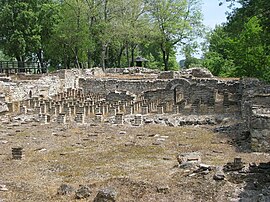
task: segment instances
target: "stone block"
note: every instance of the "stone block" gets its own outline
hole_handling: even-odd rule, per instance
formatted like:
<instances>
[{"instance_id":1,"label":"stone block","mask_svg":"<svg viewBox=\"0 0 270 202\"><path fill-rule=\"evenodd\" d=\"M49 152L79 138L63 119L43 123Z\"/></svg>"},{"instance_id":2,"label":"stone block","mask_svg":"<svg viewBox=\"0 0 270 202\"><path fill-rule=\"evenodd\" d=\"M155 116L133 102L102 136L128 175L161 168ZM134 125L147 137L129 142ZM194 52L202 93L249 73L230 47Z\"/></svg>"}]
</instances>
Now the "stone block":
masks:
<instances>
[{"instance_id":1,"label":"stone block","mask_svg":"<svg viewBox=\"0 0 270 202\"><path fill-rule=\"evenodd\" d=\"M94 202L116 202L117 200L117 193L114 189L110 188L107 188L99 190L97 195L94 200Z\"/></svg>"},{"instance_id":2,"label":"stone block","mask_svg":"<svg viewBox=\"0 0 270 202\"><path fill-rule=\"evenodd\" d=\"M121 113L117 113L115 116L115 124L118 124L122 125L124 121L123 116L123 114Z\"/></svg>"},{"instance_id":3,"label":"stone block","mask_svg":"<svg viewBox=\"0 0 270 202\"><path fill-rule=\"evenodd\" d=\"M62 124L66 124L66 114L62 113L58 113L60 114L57 116L57 123Z\"/></svg>"},{"instance_id":4,"label":"stone block","mask_svg":"<svg viewBox=\"0 0 270 202\"><path fill-rule=\"evenodd\" d=\"M160 105L158 105L157 108L157 113L160 114L164 114L164 107Z\"/></svg>"},{"instance_id":5,"label":"stone block","mask_svg":"<svg viewBox=\"0 0 270 202\"><path fill-rule=\"evenodd\" d=\"M85 122L85 115L82 113L76 113L75 122L84 124Z\"/></svg>"},{"instance_id":6,"label":"stone block","mask_svg":"<svg viewBox=\"0 0 270 202\"><path fill-rule=\"evenodd\" d=\"M144 114L148 114L149 112L148 106L143 105L141 108L141 113Z\"/></svg>"},{"instance_id":7,"label":"stone block","mask_svg":"<svg viewBox=\"0 0 270 202\"><path fill-rule=\"evenodd\" d=\"M142 123L142 115L140 114L136 114L134 117L134 124L132 125L136 126L140 126Z\"/></svg>"},{"instance_id":8,"label":"stone block","mask_svg":"<svg viewBox=\"0 0 270 202\"><path fill-rule=\"evenodd\" d=\"M103 121L103 115L100 113L96 113L95 116L95 122L98 123L102 123Z\"/></svg>"},{"instance_id":9,"label":"stone block","mask_svg":"<svg viewBox=\"0 0 270 202\"><path fill-rule=\"evenodd\" d=\"M180 165L188 163L192 164L194 163L199 164L201 162L201 158L200 153L196 152L192 152L190 153L184 153L177 155L177 159Z\"/></svg>"},{"instance_id":10,"label":"stone block","mask_svg":"<svg viewBox=\"0 0 270 202\"><path fill-rule=\"evenodd\" d=\"M16 147L12 148L12 159L19 160L21 160L23 156L23 148L19 147Z\"/></svg>"}]
</instances>

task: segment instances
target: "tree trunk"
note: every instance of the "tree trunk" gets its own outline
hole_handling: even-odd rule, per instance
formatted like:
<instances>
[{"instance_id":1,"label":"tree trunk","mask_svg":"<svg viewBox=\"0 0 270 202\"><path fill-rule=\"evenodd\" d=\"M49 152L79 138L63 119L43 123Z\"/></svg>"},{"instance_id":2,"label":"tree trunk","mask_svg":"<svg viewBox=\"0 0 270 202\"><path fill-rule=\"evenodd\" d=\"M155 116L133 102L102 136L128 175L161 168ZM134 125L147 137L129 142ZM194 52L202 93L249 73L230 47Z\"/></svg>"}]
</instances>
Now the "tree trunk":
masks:
<instances>
[{"instance_id":1,"label":"tree trunk","mask_svg":"<svg viewBox=\"0 0 270 202\"><path fill-rule=\"evenodd\" d=\"M64 64L63 65L64 67L69 69L69 65L68 62L69 58L67 54L66 53L66 44L64 44L63 47L63 59L62 60Z\"/></svg>"},{"instance_id":2,"label":"tree trunk","mask_svg":"<svg viewBox=\"0 0 270 202\"><path fill-rule=\"evenodd\" d=\"M107 44L103 43L102 45L101 58L101 64L103 71L105 71L105 67L106 63L105 65L106 50Z\"/></svg>"},{"instance_id":3,"label":"tree trunk","mask_svg":"<svg viewBox=\"0 0 270 202\"><path fill-rule=\"evenodd\" d=\"M78 57L79 49L77 45L75 48L75 67L77 68L81 68L81 64L79 63L79 59ZM77 32L81 31L80 30L80 16L81 12L79 7L78 9L77 16ZM77 4L78 4L78 2L80 1L76 0Z\"/></svg>"},{"instance_id":4,"label":"tree trunk","mask_svg":"<svg viewBox=\"0 0 270 202\"><path fill-rule=\"evenodd\" d=\"M40 48L37 54L38 58L38 59L40 63L41 73L46 73L47 71L46 72L46 67L44 65L43 54L43 50L41 49Z\"/></svg>"},{"instance_id":5,"label":"tree trunk","mask_svg":"<svg viewBox=\"0 0 270 202\"><path fill-rule=\"evenodd\" d=\"M120 49L117 60L118 60L117 65L120 69L121 67L121 59L123 52L125 48L124 44Z\"/></svg>"},{"instance_id":6,"label":"tree trunk","mask_svg":"<svg viewBox=\"0 0 270 202\"><path fill-rule=\"evenodd\" d=\"M80 68L79 60L78 55L78 47L75 47L75 66L76 68Z\"/></svg>"},{"instance_id":7,"label":"tree trunk","mask_svg":"<svg viewBox=\"0 0 270 202\"><path fill-rule=\"evenodd\" d=\"M168 65L169 61L169 52L162 48L163 59L164 67L164 71L168 71L169 69L169 63Z\"/></svg>"},{"instance_id":8,"label":"tree trunk","mask_svg":"<svg viewBox=\"0 0 270 202\"><path fill-rule=\"evenodd\" d=\"M87 66L88 68L92 68L92 61L91 56L91 52L88 48L87 55Z\"/></svg>"},{"instance_id":9,"label":"tree trunk","mask_svg":"<svg viewBox=\"0 0 270 202\"><path fill-rule=\"evenodd\" d=\"M127 42L126 47L126 55L127 63L127 67L129 67L129 47Z\"/></svg>"},{"instance_id":10,"label":"tree trunk","mask_svg":"<svg viewBox=\"0 0 270 202\"><path fill-rule=\"evenodd\" d=\"M169 50L166 55L166 65L167 69L166 67L167 70L166 71L170 70L169 69Z\"/></svg>"},{"instance_id":11,"label":"tree trunk","mask_svg":"<svg viewBox=\"0 0 270 202\"><path fill-rule=\"evenodd\" d=\"M130 66L133 67L134 67L134 59L135 61L134 57L134 53L137 46L138 45L133 45L131 51L131 62Z\"/></svg>"},{"instance_id":12,"label":"tree trunk","mask_svg":"<svg viewBox=\"0 0 270 202\"><path fill-rule=\"evenodd\" d=\"M16 57L18 64L18 71L19 73L24 72L25 72L24 63L24 56L18 56Z\"/></svg>"}]
</instances>

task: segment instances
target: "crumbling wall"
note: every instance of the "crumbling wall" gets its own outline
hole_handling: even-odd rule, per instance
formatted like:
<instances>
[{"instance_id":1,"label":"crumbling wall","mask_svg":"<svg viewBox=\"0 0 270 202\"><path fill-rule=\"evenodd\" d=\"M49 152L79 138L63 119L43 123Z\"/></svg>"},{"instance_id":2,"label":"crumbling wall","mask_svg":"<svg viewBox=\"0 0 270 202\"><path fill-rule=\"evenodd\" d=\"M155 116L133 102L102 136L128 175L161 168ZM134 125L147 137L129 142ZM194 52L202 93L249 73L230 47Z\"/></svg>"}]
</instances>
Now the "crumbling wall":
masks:
<instances>
[{"instance_id":1,"label":"crumbling wall","mask_svg":"<svg viewBox=\"0 0 270 202\"><path fill-rule=\"evenodd\" d=\"M210 104L211 102L212 106L215 102L215 95L216 93L215 88L208 87L205 85L193 85L192 87L191 85L190 98L190 102L192 103L196 100L201 100L199 101L203 104Z\"/></svg>"},{"instance_id":2,"label":"crumbling wall","mask_svg":"<svg viewBox=\"0 0 270 202\"><path fill-rule=\"evenodd\" d=\"M21 81L5 82L1 82L0 84L0 88L1 90L4 94L6 98L6 102L17 101L28 99L30 96L33 97L37 97L41 96L46 97L54 95L63 90L63 84L59 77L55 76L45 76L40 79L36 80Z\"/></svg>"},{"instance_id":3,"label":"crumbling wall","mask_svg":"<svg viewBox=\"0 0 270 202\"><path fill-rule=\"evenodd\" d=\"M85 96L91 96L97 100L102 101L103 106L98 106L101 111L105 111L109 113L111 107L108 102L124 101L126 105L126 113L140 113L144 114L151 113L180 113L188 115L193 113L198 115L227 113L228 114L238 114L241 112L242 119L250 130L251 144L253 151L269 151L270 145L269 130L270 132L270 113L266 109L270 109L270 86L256 79L229 80L214 78L198 78L192 77L172 79L167 78L174 78L176 74L172 72L167 72L163 73L164 79L135 79L131 80L123 79L102 78L97 78L93 72L100 72L95 70L87 70L74 69L70 70L60 70L52 74L46 75L39 79L31 80L18 80L12 81L3 78L0 82L0 94L5 95L1 97L0 111L6 110L6 102L19 101L34 97L33 102L40 96L47 98L58 94L57 100L60 100L68 94L69 96L77 92L76 96L81 100ZM94 113L97 107L92 105L91 113ZM116 104L113 108L120 111L120 107ZM254 112L254 106L256 106L256 110Z\"/></svg>"},{"instance_id":4,"label":"crumbling wall","mask_svg":"<svg viewBox=\"0 0 270 202\"><path fill-rule=\"evenodd\" d=\"M262 152L269 152L270 150L270 108L264 108L256 106L256 108L254 105L251 111L251 116L249 120L249 125L251 140L251 148L253 151Z\"/></svg>"},{"instance_id":5,"label":"crumbling wall","mask_svg":"<svg viewBox=\"0 0 270 202\"><path fill-rule=\"evenodd\" d=\"M270 107L270 85L264 83L259 81L258 79L248 79L248 78L242 80L239 89L241 96L241 111L242 117L244 120L248 120L252 113L251 110L253 105L254 106L255 105L263 107Z\"/></svg>"},{"instance_id":6,"label":"crumbling wall","mask_svg":"<svg viewBox=\"0 0 270 202\"><path fill-rule=\"evenodd\" d=\"M249 127L251 142L251 148L253 151L257 151L261 152L270 151L270 85L269 85L256 79L252 79L249 78L241 80L241 84L239 89L241 94L241 111L242 119L246 122L248 129Z\"/></svg>"},{"instance_id":7,"label":"crumbling wall","mask_svg":"<svg viewBox=\"0 0 270 202\"><path fill-rule=\"evenodd\" d=\"M171 71L165 71L161 72L158 76L158 79L172 79L179 78L179 72Z\"/></svg>"},{"instance_id":8,"label":"crumbling wall","mask_svg":"<svg viewBox=\"0 0 270 202\"><path fill-rule=\"evenodd\" d=\"M10 88L10 99L8 100L13 101L24 100L32 96L33 97L40 97L38 96L48 97L52 96L63 90L63 88L62 81L56 76L45 76L38 80L34 81L19 81L14 84L16 85L11 85Z\"/></svg>"},{"instance_id":9,"label":"crumbling wall","mask_svg":"<svg viewBox=\"0 0 270 202\"><path fill-rule=\"evenodd\" d=\"M78 88L79 85L78 80L80 79L78 78L83 76L83 71L79 69L73 69L69 70L65 70L64 89L65 87L65 89L72 88Z\"/></svg>"},{"instance_id":10,"label":"crumbling wall","mask_svg":"<svg viewBox=\"0 0 270 202\"><path fill-rule=\"evenodd\" d=\"M152 69L141 67L130 67L128 68L109 68L105 69L105 73L110 73L121 74L126 73L124 74L128 73L131 74L142 73L147 74L152 73L156 74L159 73L160 70L156 69Z\"/></svg>"},{"instance_id":11,"label":"crumbling wall","mask_svg":"<svg viewBox=\"0 0 270 202\"><path fill-rule=\"evenodd\" d=\"M3 93L2 94L0 90L0 114L9 110L8 109L6 102L5 104L5 96Z\"/></svg>"},{"instance_id":12,"label":"crumbling wall","mask_svg":"<svg viewBox=\"0 0 270 202\"><path fill-rule=\"evenodd\" d=\"M115 91L127 91L129 92L137 95L143 93L141 92L148 91L154 89L163 89L167 86L167 81L161 80L154 80L156 81L148 80L127 80L107 79L98 79L80 78L79 81L79 87L83 89L85 94L91 93L102 94L106 95L110 92Z\"/></svg>"},{"instance_id":13,"label":"crumbling wall","mask_svg":"<svg viewBox=\"0 0 270 202\"><path fill-rule=\"evenodd\" d=\"M5 82L1 81L0 86L0 90L5 94L7 102L24 100L33 97L37 97L41 96L46 97L50 97L69 88L76 88L79 86L78 79L83 75L83 71L78 69L73 69L71 70L60 70L53 73L34 80L29 79L25 80L16 80L9 82ZM34 75L33 78L39 78Z\"/></svg>"},{"instance_id":14,"label":"crumbling wall","mask_svg":"<svg viewBox=\"0 0 270 202\"><path fill-rule=\"evenodd\" d=\"M127 93L129 92L123 92L125 91L120 92L114 91L116 92L110 92L106 97L106 101L111 102L126 101L124 102L133 101L136 99L136 96L132 94Z\"/></svg>"},{"instance_id":15,"label":"crumbling wall","mask_svg":"<svg viewBox=\"0 0 270 202\"><path fill-rule=\"evenodd\" d=\"M170 102L174 100L174 92L171 90L162 89L158 89L156 90L146 91L144 94L144 99L151 101L159 101L159 103L163 103Z\"/></svg>"}]
</instances>

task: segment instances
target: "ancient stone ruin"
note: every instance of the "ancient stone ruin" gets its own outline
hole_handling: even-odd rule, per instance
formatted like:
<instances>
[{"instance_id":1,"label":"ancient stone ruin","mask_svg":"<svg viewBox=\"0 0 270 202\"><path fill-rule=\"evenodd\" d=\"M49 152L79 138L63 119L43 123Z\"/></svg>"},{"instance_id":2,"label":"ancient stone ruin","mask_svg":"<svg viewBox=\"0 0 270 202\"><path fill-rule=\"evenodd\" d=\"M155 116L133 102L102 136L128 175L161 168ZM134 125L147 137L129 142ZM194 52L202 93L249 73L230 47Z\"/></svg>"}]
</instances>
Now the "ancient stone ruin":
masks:
<instances>
[{"instance_id":1,"label":"ancient stone ruin","mask_svg":"<svg viewBox=\"0 0 270 202\"><path fill-rule=\"evenodd\" d=\"M100 69L82 70L76 69L59 71L44 75L36 75L20 74L8 77L1 75L0 80L0 114L13 114L34 115L41 124L48 124L53 121L62 124L76 123L81 124L99 124L111 122L113 124L126 124L137 126L144 124L166 124L170 126L199 125L215 124L219 116L235 117L245 123L250 133L250 143L253 151L270 151L270 86L256 79L222 79L213 77L208 71L196 69L180 72L159 72L141 68L131 68L127 69L109 69L104 73Z\"/></svg>"}]
</instances>

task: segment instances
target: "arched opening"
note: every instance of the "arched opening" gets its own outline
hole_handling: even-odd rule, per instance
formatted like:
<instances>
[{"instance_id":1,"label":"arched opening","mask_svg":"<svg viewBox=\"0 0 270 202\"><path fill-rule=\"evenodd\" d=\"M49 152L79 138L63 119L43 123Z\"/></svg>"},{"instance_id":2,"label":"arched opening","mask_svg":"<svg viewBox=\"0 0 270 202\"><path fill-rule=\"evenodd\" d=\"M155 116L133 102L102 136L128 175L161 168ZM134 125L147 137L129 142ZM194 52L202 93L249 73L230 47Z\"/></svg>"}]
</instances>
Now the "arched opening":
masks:
<instances>
[{"instance_id":1,"label":"arched opening","mask_svg":"<svg viewBox=\"0 0 270 202\"><path fill-rule=\"evenodd\" d=\"M176 85L173 90L174 91L173 96L174 94L174 103L175 105L180 102L182 102L182 101L184 98L184 90L182 86L178 85Z\"/></svg>"}]
</instances>

